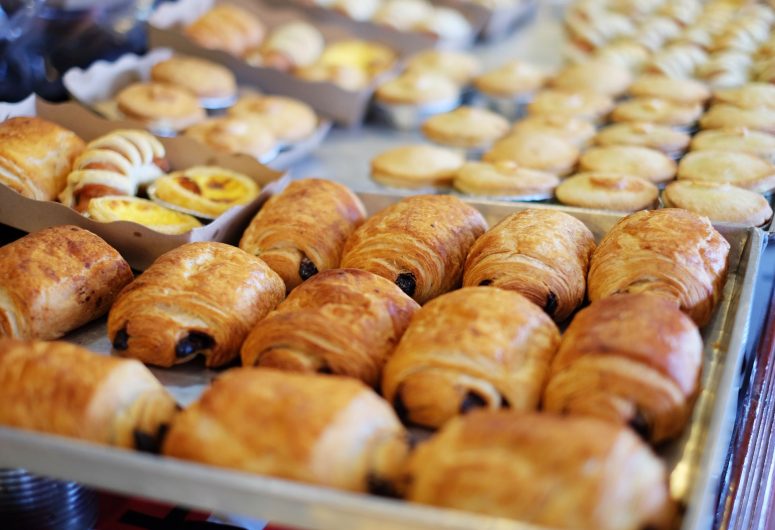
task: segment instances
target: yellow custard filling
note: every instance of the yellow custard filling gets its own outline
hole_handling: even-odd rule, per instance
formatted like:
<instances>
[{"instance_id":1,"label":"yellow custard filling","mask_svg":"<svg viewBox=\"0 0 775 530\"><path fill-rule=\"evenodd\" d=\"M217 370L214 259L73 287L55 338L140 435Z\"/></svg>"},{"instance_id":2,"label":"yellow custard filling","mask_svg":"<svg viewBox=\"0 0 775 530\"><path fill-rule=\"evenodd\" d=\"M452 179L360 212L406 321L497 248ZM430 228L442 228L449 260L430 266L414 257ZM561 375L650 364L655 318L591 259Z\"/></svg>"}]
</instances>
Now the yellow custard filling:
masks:
<instances>
[{"instance_id":1,"label":"yellow custard filling","mask_svg":"<svg viewBox=\"0 0 775 530\"><path fill-rule=\"evenodd\" d=\"M249 203L259 194L260 186L251 178L242 174L222 168L211 166L197 166L184 171L180 171L161 177L155 181L154 192L157 199L194 212L210 216L218 216L233 206Z\"/></svg>"},{"instance_id":2,"label":"yellow custard filling","mask_svg":"<svg viewBox=\"0 0 775 530\"><path fill-rule=\"evenodd\" d=\"M145 199L127 196L104 196L92 199L89 203L87 214L91 218L100 222L109 222L122 220L136 222L159 232L167 234L180 234L201 226L200 222L192 216L171 210Z\"/></svg>"}]
</instances>

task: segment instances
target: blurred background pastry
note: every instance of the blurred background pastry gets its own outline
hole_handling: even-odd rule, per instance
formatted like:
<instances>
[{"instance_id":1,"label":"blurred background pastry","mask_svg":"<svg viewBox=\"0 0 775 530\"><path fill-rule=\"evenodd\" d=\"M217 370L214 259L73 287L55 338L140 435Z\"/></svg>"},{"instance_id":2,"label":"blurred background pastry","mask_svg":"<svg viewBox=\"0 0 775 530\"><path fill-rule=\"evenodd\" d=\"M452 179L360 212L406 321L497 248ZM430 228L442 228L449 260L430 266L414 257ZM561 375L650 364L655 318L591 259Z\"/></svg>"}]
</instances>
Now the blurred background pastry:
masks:
<instances>
[{"instance_id":1,"label":"blurred background pastry","mask_svg":"<svg viewBox=\"0 0 775 530\"><path fill-rule=\"evenodd\" d=\"M682 208L707 217L714 222L732 223L747 226L762 226L773 217L773 212L769 202L761 194L726 183L701 181L681 180L669 184L662 193L662 199L665 207Z\"/></svg>"},{"instance_id":2,"label":"blurred background pastry","mask_svg":"<svg viewBox=\"0 0 775 530\"><path fill-rule=\"evenodd\" d=\"M632 211L655 207L659 193L658 188L648 180L635 176L619 173L583 172L574 175L562 181L556 190L557 199L563 204L588 208L618 211Z\"/></svg>"},{"instance_id":3,"label":"blurred background pastry","mask_svg":"<svg viewBox=\"0 0 775 530\"><path fill-rule=\"evenodd\" d=\"M217 100L223 103L234 101L237 94L237 85L235 76L229 69L219 64L199 58L179 55L175 55L171 58L160 62L153 66L150 73L151 80L158 82L179 86L187 89L203 101L203 105L207 106L208 101Z\"/></svg>"},{"instance_id":4,"label":"blurred background pastry","mask_svg":"<svg viewBox=\"0 0 775 530\"><path fill-rule=\"evenodd\" d=\"M274 68L284 71L291 71L296 68L302 68L313 64L321 55L325 46L325 41L323 36L317 28L307 22L299 21L293 21L274 28L260 46L245 51L244 58L250 65Z\"/></svg>"},{"instance_id":5,"label":"blurred background pastry","mask_svg":"<svg viewBox=\"0 0 775 530\"><path fill-rule=\"evenodd\" d=\"M280 142L297 142L306 138L313 134L318 125L318 118L314 110L307 104L299 100L282 96L258 95L247 95L240 98L234 106L229 109L228 114L237 117L244 116L256 118L266 125L274 135L275 139Z\"/></svg>"},{"instance_id":6,"label":"blurred background pastry","mask_svg":"<svg viewBox=\"0 0 775 530\"><path fill-rule=\"evenodd\" d=\"M408 59L405 71L414 72L434 72L446 76L458 84L464 86L471 82L481 69L479 59L474 55L460 51L431 49L419 52Z\"/></svg>"},{"instance_id":7,"label":"blurred background pastry","mask_svg":"<svg viewBox=\"0 0 775 530\"><path fill-rule=\"evenodd\" d=\"M584 152L579 161L579 170L608 173L620 173L643 178L654 183L662 183L674 179L676 174L677 166L676 162L660 151L639 146L616 145L604 147L594 147Z\"/></svg>"},{"instance_id":8,"label":"blurred background pastry","mask_svg":"<svg viewBox=\"0 0 775 530\"><path fill-rule=\"evenodd\" d=\"M270 127L263 119L246 115L228 115L205 120L185 130L184 135L208 146L217 152L228 154L245 154L260 160L271 159L277 150L277 140Z\"/></svg>"},{"instance_id":9,"label":"blurred background pastry","mask_svg":"<svg viewBox=\"0 0 775 530\"><path fill-rule=\"evenodd\" d=\"M266 28L259 18L252 13L235 5L225 3L216 5L184 29L185 34L197 44L206 48L221 50L236 56L242 56L246 51L259 45L265 37Z\"/></svg>"},{"instance_id":10,"label":"blurred background pastry","mask_svg":"<svg viewBox=\"0 0 775 530\"><path fill-rule=\"evenodd\" d=\"M454 147L472 149L485 148L506 134L510 126L508 120L497 114L487 110L468 106L461 106L451 112L434 116L425 121L422 126L422 132L429 139L437 143Z\"/></svg>"},{"instance_id":11,"label":"blurred background pastry","mask_svg":"<svg viewBox=\"0 0 775 530\"><path fill-rule=\"evenodd\" d=\"M141 122L152 131L165 132L178 132L206 118L205 112L196 96L188 90L175 85L164 83L150 82L132 84L120 91L116 96L117 107L127 118Z\"/></svg>"},{"instance_id":12,"label":"blurred background pastry","mask_svg":"<svg viewBox=\"0 0 775 530\"><path fill-rule=\"evenodd\" d=\"M495 198L538 199L547 199L553 197L555 189L560 182L559 176L551 173L526 168L513 161L504 160L493 163L471 161L464 164L454 176L453 185L456 190L469 195Z\"/></svg>"},{"instance_id":13,"label":"blurred background pastry","mask_svg":"<svg viewBox=\"0 0 775 530\"><path fill-rule=\"evenodd\" d=\"M537 132L535 133L519 133L510 135L498 141L484 154L482 159L487 162L512 161L524 167L547 172L562 176L570 173L576 165L579 155L579 150L575 145L558 135Z\"/></svg>"},{"instance_id":14,"label":"blurred background pastry","mask_svg":"<svg viewBox=\"0 0 775 530\"><path fill-rule=\"evenodd\" d=\"M464 156L456 151L436 146L419 144L404 146L388 150L380 154L371 161L371 175L374 180L387 186L403 188L422 188L430 186L450 186L455 174L465 161Z\"/></svg>"},{"instance_id":15,"label":"blurred background pastry","mask_svg":"<svg viewBox=\"0 0 775 530\"><path fill-rule=\"evenodd\" d=\"M128 221L140 224L160 233L173 235L182 234L202 226L202 223L193 216L167 208L147 199L128 196L107 195L92 199L89 203L85 214L94 221L106 223L117 221Z\"/></svg>"},{"instance_id":16,"label":"blurred background pastry","mask_svg":"<svg viewBox=\"0 0 775 530\"><path fill-rule=\"evenodd\" d=\"M756 156L740 152L726 151L703 150L690 152L681 161L678 167L678 178L682 180L705 181L730 184L761 193L767 193L775 188L775 165Z\"/></svg>"}]
</instances>

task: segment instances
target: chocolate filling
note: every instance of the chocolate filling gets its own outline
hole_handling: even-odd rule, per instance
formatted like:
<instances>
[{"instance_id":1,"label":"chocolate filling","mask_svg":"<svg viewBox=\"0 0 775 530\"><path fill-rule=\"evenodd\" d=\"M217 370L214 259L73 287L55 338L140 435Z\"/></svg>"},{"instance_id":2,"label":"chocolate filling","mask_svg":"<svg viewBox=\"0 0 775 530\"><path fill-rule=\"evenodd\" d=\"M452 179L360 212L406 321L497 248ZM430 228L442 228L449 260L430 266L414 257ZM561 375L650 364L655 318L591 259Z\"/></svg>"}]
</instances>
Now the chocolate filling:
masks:
<instances>
[{"instance_id":1,"label":"chocolate filling","mask_svg":"<svg viewBox=\"0 0 775 530\"><path fill-rule=\"evenodd\" d=\"M194 331L190 331L187 336L179 340L176 346L176 357L187 357L194 354L204 352L204 351L212 348L215 343L214 339L210 335L200 332Z\"/></svg>"},{"instance_id":2,"label":"chocolate filling","mask_svg":"<svg viewBox=\"0 0 775 530\"><path fill-rule=\"evenodd\" d=\"M651 427L643 414L640 409L636 409L634 416L630 420L628 424L635 432L645 440L648 441L651 435Z\"/></svg>"},{"instance_id":3,"label":"chocolate filling","mask_svg":"<svg viewBox=\"0 0 775 530\"><path fill-rule=\"evenodd\" d=\"M474 392L469 391L466 394L460 405L459 409L460 413L465 413L477 408L482 408L487 406L487 401L483 398Z\"/></svg>"},{"instance_id":4,"label":"chocolate filling","mask_svg":"<svg viewBox=\"0 0 775 530\"><path fill-rule=\"evenodd\" d=\"M136 429L133 431L133 435L135 448L139 451L155 454L159 454L164 440L169 430L169 424L161 424L156 434L154 435Z\"/></svg>"},{"instance_id":5,"label":"chocolate filling","mask_svg":"<svg viewBox=\"0 0 775 530\"><path fill-rule=\"evenodd\" d=\"M402 273L397 276L395 281L396 285L406 294L409 296L413 296L415 292L416 288L416 280L415 276L411 273Z\"/></svg>"},{"instance_id":6,"label":"chocolate filling","mask_svg":"<svg viewBox=\"0 0 775 530\"><path fill-rule=\"evenodd\" d=\"M299 267L299 274L300 278L304 281L310 278L319 272L317 268L314 263L305 256L301 260Z\"/></svg>"},{"instance_id":7,"label":"chocolate filling","mask_svg":"<svg viewBox=\"0 0 775 530\"><path fill-rule=\"evenodd\" d=\"M558 299L556 293L549 291L548 295L545 303L544 310L549 316L554 316L554 312L555 312L558 306Z\"/></svg>"},{"instance_id":8,"label":"chocolate filling","mask_svg":"<svg viewBox=\"0 0 775 530\"><path fill-rule=\"evenodd\" d=\"M386 479L379 476L371 472L369 472L366 478L368 492L375 495L392 498L399 498L399 495L392 483Z\"/></svg>"},{"instance_id":9,"label":"chocolate filling","mask_svg":"<svg viewBox=\"0 0 775 530\"><path fill-rule=\"evenodd\" d=\"M128 334L125 326L117 332L114 337L113 342L113 347L115 350L122 351L128 349Z\"/></svg>"},{"instance_id":10,"label":"chocolate filling","mask_svg":"<svg viewBox=\"0 0 775 530\"><path fill-rule=\"evenodd\" d=\"M479 284L479 286L488 286L492 284L494 280L490 279L484 279L486 280L482 280Z\"/></svg>"}]
</instances>

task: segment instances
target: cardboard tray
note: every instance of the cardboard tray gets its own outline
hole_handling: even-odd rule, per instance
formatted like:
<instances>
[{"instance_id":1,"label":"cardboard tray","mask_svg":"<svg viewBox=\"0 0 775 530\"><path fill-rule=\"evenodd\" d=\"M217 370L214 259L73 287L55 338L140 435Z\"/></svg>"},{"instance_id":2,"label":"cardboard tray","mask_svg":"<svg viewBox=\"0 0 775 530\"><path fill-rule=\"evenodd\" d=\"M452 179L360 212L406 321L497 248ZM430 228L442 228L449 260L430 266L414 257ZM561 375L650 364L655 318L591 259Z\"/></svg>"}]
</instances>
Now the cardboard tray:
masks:
<instances>
[{"instance_id":1,"label":"cardboard tray","mask_svg":"<svg viewBox=\"0 0 775 530\"><path fill-rule=\"evenodd\" d=\"M119 251L134 269L143 270L160 255L182 244L197 241L215 241L232 242L237 240L261 205L268 197L280 191L287 183L287 177L258 163L255 159L246 156L218 155L189 138L161 138L173 170L204 164L221 166L251 176L262 187L259 196L249 204L232 208L211 223L179 235L162 234L134 222L122 221L102 223L93 220L58 202L36 200L24 197L8 187L0 183L0 223L30 232L57 225L73 224L94 232ZM137 127L130 123L105 121L76 103L54 104L32 97L18 104L0 104L0 120L15 116L36 115L66 127L87 141L117 129Z\"/></svg>"}]
</instances>

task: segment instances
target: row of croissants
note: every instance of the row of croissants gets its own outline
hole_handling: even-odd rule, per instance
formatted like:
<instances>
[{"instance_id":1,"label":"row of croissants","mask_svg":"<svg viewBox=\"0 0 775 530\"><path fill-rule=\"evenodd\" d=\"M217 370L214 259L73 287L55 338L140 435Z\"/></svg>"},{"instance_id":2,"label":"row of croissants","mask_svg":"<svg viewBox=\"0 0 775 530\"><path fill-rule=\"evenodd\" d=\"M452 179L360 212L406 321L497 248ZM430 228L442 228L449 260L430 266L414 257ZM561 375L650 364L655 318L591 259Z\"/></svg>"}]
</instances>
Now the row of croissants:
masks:
<instances>
[{"instance_id":1,"label":"row of croissants","mask_svg":"<svg viewBox=\"0 0 775 530\"><path fill-rule=\"evenodd\" d=\"M108 444L161 451L166 455L355 491L387 492L415 501L568 528L630 529L666 527L673 514L664 465L649 447L677 436L688 420L698 388L704 346L697 326L709 322L724 285L730 246L705 218L677 209L638 212L618 222L596 247L592 232L576 218L549 208L524 210L504 218L490 230L479 211L453 196L413 196L388 206L367 219L362 202L345 187L322 179L297 180L265 204L246 230L238 248L219 243L189 243L162 256L136 279L120 255L95 235L72 226L49 228L0 248L0 334L18 339L0 342L0 403L0 423ZM171 396L140 362L169 367L201 355L209 367L225 366L241 356L243 366L220 376L193 405L180 412ZM56 338L109 310L108 333L114 352L130 360L96 355L69 344L28 341ZM405 424L440 429L412 450ZM562 336L555 321L565 322L586 299L592 304L576 313Z\"/></svg>"}]
</instances>

